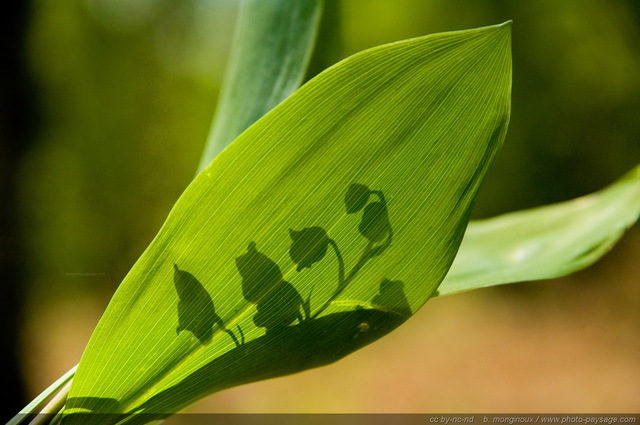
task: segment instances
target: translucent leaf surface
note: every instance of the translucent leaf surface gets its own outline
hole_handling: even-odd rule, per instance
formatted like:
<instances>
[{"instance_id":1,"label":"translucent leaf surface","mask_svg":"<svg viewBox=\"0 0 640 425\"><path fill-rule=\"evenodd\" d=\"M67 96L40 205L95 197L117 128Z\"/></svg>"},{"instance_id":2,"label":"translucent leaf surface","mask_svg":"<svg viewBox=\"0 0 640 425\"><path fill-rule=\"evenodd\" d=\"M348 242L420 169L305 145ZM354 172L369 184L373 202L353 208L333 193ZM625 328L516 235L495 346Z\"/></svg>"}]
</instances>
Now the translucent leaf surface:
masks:
<instances>
[{"instance_id":1,"label":"translucent leaf surface","mask_svg":"<svg viewBox=\"0 0 640 425\"><path fill-rule=\"evenodd\" d=\"M508 124L511 81L510 28L510 24L423 37L374 48L347 59L313 79L236 139L190 185L174 207L161 231L121 284L94 333L80 363L65 408L65 423L107 423L119 420L131 423L163 417L216 390L330 363L384 335L404 321L432 295L449 269L464 233L475 194L503 139ZM81 412L125 414L80 416Z\"/></svg>"},{"instance_id":2,"label":"translucent leaf surface","mask_svg":"<svg viewBox=\"0 0 640 425\"><path fill-rule=\"evenodd\" d=\"M605 254L623 234L626 229L637 221L640 214L640 167L637 167L617 182L598 192L566 202L508 214L486 220L470 222L458 254L448 274L436 293L440 296L483 287L523 281L546 279L565 275L590 265Z\"/></svg>"},{"instance_id":3,"label":"translucent leaf surface","mask_svg":"<svg viewBox=\"0 0 640 425\"><path fill-rule=\"evenodd\" d=\"M312 52L320 20L322 0L244 0L241 7L223 87L219 100L211 131L199 165L199 171L206 167L214 157L247 128L295 91L301 84Z\"/></svg>"}]
</instances>

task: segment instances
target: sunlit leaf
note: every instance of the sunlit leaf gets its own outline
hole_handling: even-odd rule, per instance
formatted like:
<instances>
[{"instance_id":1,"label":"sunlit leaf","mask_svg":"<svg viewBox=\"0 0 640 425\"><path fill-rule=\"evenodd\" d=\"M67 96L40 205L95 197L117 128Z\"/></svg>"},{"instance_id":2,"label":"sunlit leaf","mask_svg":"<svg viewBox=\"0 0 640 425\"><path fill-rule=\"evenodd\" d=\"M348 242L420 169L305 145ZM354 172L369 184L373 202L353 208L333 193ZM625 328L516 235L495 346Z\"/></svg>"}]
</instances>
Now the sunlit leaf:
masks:
<instances>
[{"instance_id":1,"label":"sunlit leaf","mask_svg":"<svg viewBox=\"0 0 640 425\"><path fill-rule=\"evenodd\" d=\"M508 122L511 84L510 23L497 26L428 36L382 46L357 54L320 74L242 134L193 181L176 204L160 232L123 281L97 327L82 358L65 407L65 423L100 423L121 420L134 423L168 415L212 392L248 382L292 373L333 362L373 341L399 325L432 295L448 271L462 238L475 195L504 138ZM353 184L368 188L368 194L345 202ZM81 412L121 413L125 416L79 416Z\"/></svg>"},{"instance_id":2,"label":"sunlit leaf","mask_svg":"<svg viewBox=\"0 0 640 425\"><path fill-rule=\"evenodd\" d=\"M204 169L214 157L247 128L295 91L301 84L312 52L318 29L323 0L243 0L241 7L224 83L209 136L201 159L198 171Z\"/></svg>"},{"instance_id":3,"label":"sunlit leaf","mask_svg":"<svg viewBox=\"0 0 640 425\"><path fill-rule=\"evenodd\" d=\"M523 281L546 279L565 275L590 265L604 255L622 235L626 229L637 221L640 214L640 167L637 167L617 182L598 192L566 202L508 214L485 220L470 223L457 256L447 276L436 292L440 296L483 287Z\"/></svg>"}]
</instances>

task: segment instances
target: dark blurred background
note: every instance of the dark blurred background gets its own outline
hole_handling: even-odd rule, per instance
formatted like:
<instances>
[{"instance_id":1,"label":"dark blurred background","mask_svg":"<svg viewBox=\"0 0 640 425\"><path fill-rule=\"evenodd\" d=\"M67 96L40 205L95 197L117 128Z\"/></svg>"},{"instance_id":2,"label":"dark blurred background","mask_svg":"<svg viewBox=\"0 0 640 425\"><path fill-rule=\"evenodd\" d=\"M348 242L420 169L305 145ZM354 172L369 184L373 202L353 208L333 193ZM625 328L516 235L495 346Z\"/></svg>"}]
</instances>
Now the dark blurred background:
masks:
<instances>
[{"instance_id":1,"label":"dark blurred background","mask_svg":"<svg viewBox=\"0 0 640 425\"><path fill-rule=\"evenodd\" d=\"M237 9L235 0L22 0L7 7L1 18L4 27L0 95L0 242L3 384L10 389L2 410L7 418L78 361L89 336L116 287L156 233L174 202L192 178L209 128L227 56ZM640 412L640 232L636 225L600 263L567 278L487 289L435 300L393 334L336 365L290 377L242 387L215 395L191 408L195 412ZM479 218L568 199L600 189L640 162L640 4L637 0L523 1L493 0L328 0L310 76L350 54L375 45L436 32L463 29L513 20L513 95L512 118L505 146L482 191L474 216Z\"/></svg>"}]
</instances>

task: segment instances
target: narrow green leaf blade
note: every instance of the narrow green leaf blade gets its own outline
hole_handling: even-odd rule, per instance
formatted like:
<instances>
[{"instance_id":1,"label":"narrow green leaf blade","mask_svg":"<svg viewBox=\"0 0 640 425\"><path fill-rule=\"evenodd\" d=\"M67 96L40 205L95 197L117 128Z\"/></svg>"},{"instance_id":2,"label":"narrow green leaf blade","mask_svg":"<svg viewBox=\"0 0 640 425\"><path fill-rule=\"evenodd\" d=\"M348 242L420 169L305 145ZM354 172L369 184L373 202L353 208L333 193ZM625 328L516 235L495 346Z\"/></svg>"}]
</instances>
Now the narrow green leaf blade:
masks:
<instances>
[{"instance_id":1,"label":"narrow green leaf blade","mask_svg":"<svg viewBox=\"0 0 640 425\"><path fill-rule=\"evenodd\" d=\"M206 167L214 157L247 128L295 91L301 84L309 62L317 34L323 4L322 0L243 0L241 7L230 57L211 130L198 168L198 172Z\"/></svg>"},{"instance_id":2,"label":"narrow green leaf blade","mask_svg":"<svg viewBox=\"0 0 640 425\"><path fill-rule=\"evenodd\" d=\"M70 381L73 377L78 366L74 366L54 382L28 404L17 414L12 419L8 421L6 425L17 425L21 423L31 415L35 413L46 401L60 391L62 387Z\"/></svg>"},{"instance_id":3,"label":"narrow green leaf blade","mask_svg":"<svg viewBox=\"0 0 640 425\"><path fill-rule=\"evenodd\" d=\"M510 23L497 26L428 36L383 46L357 54L320 74L242 134L195 179L178 201L160 232L121 284L95 331L79 365L65 410L64 423L102 423L115 416L77 417L82 412L123 413L127 423L163 417L212 392L248 382L279 376L334 362L397 327L433 294L451 265L463 235L475 195L504 138L508 122L511 84Z\"/></svg>"},{"instance_id":4,"label":"narrow green leaf blade","mask_svg":"<svg viewBox=\"0 0 640 425\"><path fill-rule=\"evenodd\" d=\"M636 167L617 182L598 192L566 202L513 213L481 221L470 222L458 254L447 276L438 289L437 295L441 296L484 287L524 281L546 279L562 276L586 267L599 259L611 248L627 229L637 221L640 214L640 167Z\"/></svg>"}]
</instances>

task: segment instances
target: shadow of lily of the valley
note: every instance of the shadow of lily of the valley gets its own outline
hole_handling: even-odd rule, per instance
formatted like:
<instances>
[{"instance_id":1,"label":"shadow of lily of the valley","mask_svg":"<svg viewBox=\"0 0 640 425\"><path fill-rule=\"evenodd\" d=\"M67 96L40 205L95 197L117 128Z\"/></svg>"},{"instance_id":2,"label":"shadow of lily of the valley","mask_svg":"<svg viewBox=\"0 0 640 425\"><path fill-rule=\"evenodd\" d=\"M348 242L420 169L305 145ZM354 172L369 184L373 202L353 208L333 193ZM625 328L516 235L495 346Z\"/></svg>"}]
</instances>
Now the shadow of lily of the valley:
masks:
<instances>
[{"instance_id":1,"label":"shadow of lily of the valley","mask_svg":"<svg viewBox=\"0 0 640 425\"><path fill-rule=\"evenodd\" d=\"M235 264L241 279L242 297L256 307L252 325L265 329L265 335L245 343L241 327L236 325L238 336L226 327L224 321L216 312L213 300L201 282L192 274L174 265L173 275L174 285L178 298L178 325L175 333L189 332L202 344L211 343L215 329L228 333L236 346L185 378L179 383L157 394L130 411L124 412L117 400L91 397L70 399L67 405L88 412L101 412L101 423L141 424L165 418L187 406L205 395L238 385L286 375L329 364L378 339L397 327L412 314L402 281L383 279L371 303L375 308L354 307L352 311L321 315L354 279L359 272L368 262L381 255L392 243L393 235L384 194L361 184L351 184L344 198L347 215L362 212L358 232L368 241L359 259L348 273L339 246L322 227L314 226L297 230L289 229L291 244L289 254L299 273L324 259L330 247L336 256L338 267L333 294L311 312L311 292L305 300L290 282L285 281L280 267L251 241L245 253L235 258ZM64 418L63 424L81 424L83 415L93 413L78 413Z\"/></svg>"},{"instance_id":2,"label":"shadow of lily of the valley","mask_svg":"<svg viewBox=\"0 0 640 425\"><path fill-rule=\"evenodd\" d=\"M179 297L178 306L178 325L175 333L179 334L183 331L189 331L199 340L201 344L207 344L212 340L213 334L213 328L217 325L219 329L229 334L236 346L240 345L240 342L232 330L227 329L221 317L216 313L213 301L211 297L202 284L195 276L188 272L179 269L178 265L174 263L174 271L173 278L176 291Z\"/></svg>"}]
</instances>

